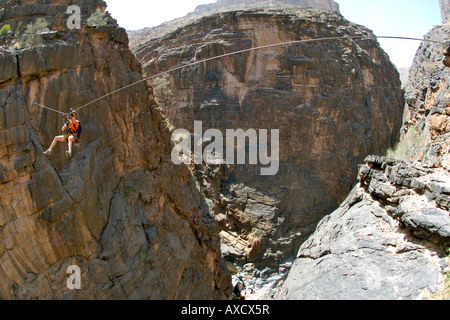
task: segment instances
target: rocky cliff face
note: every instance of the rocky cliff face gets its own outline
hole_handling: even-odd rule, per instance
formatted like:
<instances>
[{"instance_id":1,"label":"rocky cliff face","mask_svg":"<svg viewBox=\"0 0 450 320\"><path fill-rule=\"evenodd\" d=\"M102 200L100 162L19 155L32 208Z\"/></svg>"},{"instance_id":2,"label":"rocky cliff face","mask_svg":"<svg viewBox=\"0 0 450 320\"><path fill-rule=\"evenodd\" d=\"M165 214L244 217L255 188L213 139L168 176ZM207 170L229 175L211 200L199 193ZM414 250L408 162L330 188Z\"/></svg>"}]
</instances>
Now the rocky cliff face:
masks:
<instances>
[{"instance_id":1,"label":"rocky cliff face","mask_svg":"<svg viewBox=\"0 0 450 320\"><path fill-rule=\"evenodd\" d=\"M413 140L415 136L420 136L414 147L409 153L412 158L425 161L433 165L448 153L450 130L450 122L448 118L450 114L450 69L445 65L447 57L444 53L449 51L450 44L443 45L444 42L450 38L450 25L435 26L425 38L433 42L425 42L419 48L409 75L409 79L405 89L406 104L402 132L402 141L406 142Z\"/></svg>"},{"instance_id":2,"label":"rocky cliff face","mask_svg":"<svg viewBox=\"0 0 450 320\"><path fill-rule=\"evenodd\" d=\"M174 128L183 128L193 131L194 120L203 121L203 131L213 127L223 132L227 129L280 129L280 171L274 176L260 177L258 166L196 166L197 174L221 228L222 252L226 257L240 263L255 262L258 267L286 260L313 231L318 221L344 200L351 188L358 164L369 154L374 152L383 153L398 137L403 103L399 75L375 40L350 41L333 40L275 47L226 57L186 68L154 81L157 98ZM344 36L373 36L367 29L350 23L338 15L326 11L252 10L227 12L202 19L162 38L147 42L136 53L149 75L208 57L264 45L302 39Z\"/></svg>"},{"instance_id":3,"label":"rocky cliff face","mask_svg":"<svg viewBox=\"0 0 450 320\"><path fill-rule=\"evenodd\" d=\"M161 37L175 30L188 24L192 23L205 16L216 14L220 12L255 9L258 8L260 9L289 8L293 9L308 8L320 9L339 13L339 6L334 0L275 0L271 1L267 0L219 0L211 4L199 5L194 11L183 17L172 20L155 27L134 31L128 31L130 38L130 47L133 51L137 50L138 46L146 42L150 39Z\"/></svg>"},{"instance_id":4,"label":"rocky cliff face","mask_svg":"<svg viewBox=\"0 0 450 320\"><path fill-rule=\"evenodd\" d=\"M448 24L435 27L425 38L434 42L424 42L418 49L405 90L406 101L402 139L391 155L408 161L403 161L371 156L366 159L359 172L357 185L340 208L322 221L313 235L300 248L297 258L279 297L286 299L389 299L448 298L449 279L450 215L450 160L449 153L450 111L449 68L444 65L450 31Z\"/></svg>"},{"instance_id":5,"label":"rocky cliff face","mask_svg":"<svg viewBox=\"0 0 450 320\"><path fill-rule=\"evenodd\" d=\"M439 0L441 9L442 17L442 23L445 24L450 23L450 1L448 0Z\"/></svg>"},{"instance_id":6,"label":"rocky cliff face","mask_svg":"<svg viewBox=\"0 0 450 320\"><path fill-rule=\"evenodd\" d=\"M367 158L358 175L359 183L336 211L321 221L315 233L301 246L296 260L278 298L283 299L367 299L396 300L424 298L437 291L442 284L444 270L449 266L445 251L450 246L450 225L449 208L450 180L449 167L436 169L426 166L419 162L406 162L371 156Z\"/></svg>"},{"instance_id":7,"label":"rocky cliff face","mask_svg":"<svg viewBox=\"0 0 450 320\"><path fill-rule=\"evenodd\" d=\"M332 0L275 0L271 1L267 0L219 0L217 2L209 4L200 5L195 9L194 13L210 14L221 11L242 10L259 7L282 7L291 6L301 8L323 9L324 10L333 11L339 13L339 4Z\"/></svg>"},{"instance_id":8,"label":"rocky cliff face","mask_svg":"<svg viewBox=\"0 0 450 320\"><path fill-rule=\"evenodd\" d=\"M0 250L0 299L220 299L229 295L231 280L221 267L217 224L210 214L188 167L173 165L170 159L170 136L148 86L142 83L103 100L80 111L79 116L84 129L81 145L70 160L64 158L65 144L57 145L50 159L41 154L61 128L61 116L32 104L37 102L66 112L114 90L142 79L140 65L128 48L128 40L124 30L117 27L115 21L105 15L101 28L86 23L96 10L105 8L105 2L98 0L72 1L13 1L6 2L0 14L0 26L10 24L13 35L3 38L0 53ZM68 17L65 13L69 4L77 4L82 10L82 25L80 30L68 30L66 23ZM82 290L70 291L66 286L68 265L80 266ZM45 27L38 38L22 35L35 28L38 18Z\"/></svg>"}]
</instances>

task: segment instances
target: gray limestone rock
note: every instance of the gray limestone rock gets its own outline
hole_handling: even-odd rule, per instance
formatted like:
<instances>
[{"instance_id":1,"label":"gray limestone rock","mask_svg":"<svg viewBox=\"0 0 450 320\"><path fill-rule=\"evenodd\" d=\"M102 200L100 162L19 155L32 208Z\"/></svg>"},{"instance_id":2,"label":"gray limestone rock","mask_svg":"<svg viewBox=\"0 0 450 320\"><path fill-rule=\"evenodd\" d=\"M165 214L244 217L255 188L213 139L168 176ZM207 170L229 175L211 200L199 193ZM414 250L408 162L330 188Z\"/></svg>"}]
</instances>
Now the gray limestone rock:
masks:
<instances>
[{"instance_id":1,"label":"gray limestone rock","mask_svg":"<svg viewBox=\"0 0 450 320\"><path fill-rule=\"evenodd\" d=\"M321 221L313 235L302 245L292 268L278 298L283 299L366 299L370 300L399 299L416 299L426 297L427 293L438 290L442 273L441 263L446 263L444 250L450 243L449 227L450 223L449 212L439 208L436 202L437 196L425 196L415 191L414 187L396 184L400 178L398 174L405 176L416 176L430 192L442 192L445 188L429 188L439 175L442 186L450 181L450 175L440 168L432 170L417 163L413 165L399 161L394 161L381 157L368 157L360 170L359 183L336 211Z\"/></svg>"}]
</instances>

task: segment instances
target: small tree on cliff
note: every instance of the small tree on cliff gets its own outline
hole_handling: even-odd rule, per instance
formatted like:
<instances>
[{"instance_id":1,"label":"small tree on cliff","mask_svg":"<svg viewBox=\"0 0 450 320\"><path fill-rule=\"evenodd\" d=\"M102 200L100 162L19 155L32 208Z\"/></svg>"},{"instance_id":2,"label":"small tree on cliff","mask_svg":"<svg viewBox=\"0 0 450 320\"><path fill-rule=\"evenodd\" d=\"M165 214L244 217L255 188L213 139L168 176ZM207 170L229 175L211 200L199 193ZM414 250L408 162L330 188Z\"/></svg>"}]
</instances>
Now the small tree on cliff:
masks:
<instances>
[{"instance_id":1,"label":"small tree on cliff","mask_svg":"<svg viewBox=\"0 0 450 320\"><path fill-rule=\"evenodd\" d=\"M41 33L48 31L48 22L43 18L38 18L35 23L31 23L27 25L25 30L22 34L19 40L21 44L36 45L41 44L43 43L43 39Z\"/></svg>"},{"instance_id":2,"label":"small tree on cliff","mask_svg":"<svg viewBox=\"0 0 450 320\"><path fill-rule=\"evenodd\" d=\"M10 33L11 29L10 25L8 24L4 25L0 30L0 36L6 36Z\"/></svg>"}]
</instances>

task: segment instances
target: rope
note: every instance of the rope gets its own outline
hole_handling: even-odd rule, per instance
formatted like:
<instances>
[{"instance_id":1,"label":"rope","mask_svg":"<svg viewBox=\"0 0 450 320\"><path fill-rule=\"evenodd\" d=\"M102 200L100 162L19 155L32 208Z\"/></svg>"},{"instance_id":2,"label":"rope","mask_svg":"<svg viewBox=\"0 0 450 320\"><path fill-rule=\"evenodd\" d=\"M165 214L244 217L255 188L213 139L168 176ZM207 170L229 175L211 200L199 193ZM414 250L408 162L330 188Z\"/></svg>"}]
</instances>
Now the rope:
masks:
<instances>
[{"instance_id":1,"label":"rope","mask_svg":"<svg viewBox=\"0 0 450 320\"><path fill-rule=\"evenodd\" d=\"M350 37L328 37L330 38L311 39L286 42L268 45L246 49L241 50L213 57L207 58L184 65L173 68L143 79L121 88L111 92L84 105L83 105L75 110L78 111L89 106L94 103L99 101L107 97L115 94L123 90L125 90L133 86L160 76L199 64L210 61L222 58L224 57L257 50L278 46L310 41L319 41L333 39L337 39L348 38Z\"/></svg>"},{"instance_id":2,"label":"rope","mask_svg":"<svg viewBox=\"0 0 450 320\"><path fill-rule=\"evenodd\" d=\"M441 44L443 45L444 43L440 41L425 39L413 38L409 37L391 36L378 36L375 38L382 39L387 39L404 40L417 41L434 43L437 44Z\"/></svg>"},{"instance_id":3,"label":"rope","mask_svg":"<svg viewBox=\"0 0 450 320\"><path fill-rule=\"evenodd\" d=\"M97 102L124 90L157 77L199 64L229 56L247 52L259 50L273 47L303 43L315 42L333 40L369 40L386 39L405 40L427 42L440 44L444 44L439 41L430 40L408 37L386 36L342 36L340 37L325 37L321 38L297 40L267 45L240 50L200 60L176 67L170 69L145 78L120 88L93 100L74 110L77 112ZM47 109L64 115L64 113L48 107L35 103L37 105Z\"/></svg>"},{"instance_id":4,"label":"rope","mask_svg":"<svg viewBox=\"0 0 450 320\"><path fill-rule=\"evenodd\" d=\"M38 103L34 102L34 104L41 107L42 108L47 109L54 112L64 115L66 115L65 113L55 109L48 107L44 105L42 105Z\"/></svg>"}]
</instances>

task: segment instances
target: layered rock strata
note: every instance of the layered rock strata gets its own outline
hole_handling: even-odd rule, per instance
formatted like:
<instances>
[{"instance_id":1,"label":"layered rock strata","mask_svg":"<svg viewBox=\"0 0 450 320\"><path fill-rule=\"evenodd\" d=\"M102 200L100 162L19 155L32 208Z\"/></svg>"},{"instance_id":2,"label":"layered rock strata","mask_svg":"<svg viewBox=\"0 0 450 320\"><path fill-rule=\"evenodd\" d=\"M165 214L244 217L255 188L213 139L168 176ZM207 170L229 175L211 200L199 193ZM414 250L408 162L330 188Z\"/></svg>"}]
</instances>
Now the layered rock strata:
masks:
<instances>
[{"instance_id":1,"label":"layered rock strata","mask_svg":"<svg viewBox=\"0 0 450 320\"><path fill-rule=\"evenodd\" d=\"M65 144L58 145L49 159L42 154L55 135L59 134L62 122L59 114L37 107L35 102L67 112L106 94L142 79L140 64L129 50L126 33L108 15L100 14L106 4L99 0L71 1L14 1L6 3L0 14L0 26L10 23L12 34L4 38L0 52L0 246L0 299L218 299L227 297L231 292L231 277L222 269L217 223L210 214L191 173L186 166L175 166L170 159L170 136L149 86L142 82L79 111L78 116L84 129L80 148L75 150L71 159L64 158ZM66 9L70 5L78 5L81 9L82 24L80 29L68 30ZM67 285L69 265L79 266L81 273L81 290L71 290ZM46 29L39 31L39 38L30 37L38 24ZM87 25L93 14L100 23Z\"/></svg>"},{"instance_id":2,"label":"layered rock strata","mask_svg":"<svg viewBox=\"0 0 450 320\"><path fill-rule=\"evenodd\" d=\"M194 13L209 14L221 11L240 10L262 7L275 7L290 6L300 8L305 8L320 9L339 13L339 4L333 0L275 0L271 1L267 0L219 0L214 3L201 5L200 5L195 9Z\"/></svg>"},{"instance_id":3,"label":"layered rock strata","mask_svg":"<svg viewBox=\"0 0 450 320\"><path fill-rule=\"evenodd\" d=\"M130 37L130 47L134 52L139 45L146 42L150 39L157 38L174 31L178 28L194 22L202 17L215 14L220 12L255 9L256 8L262 9L285 8L311 8L332 11L339 13L339 4L332 0L258 0L218 0L217 2L197 6L195 10L183 17L177 18L154 27L150 27L134 31L128 30Z\"/></svg>"},{"instance_id":4,"label":"layered rock strata","mask_svg":"<svg viewBox=\"0 0 450 320\"><path fill-rule=\"evenodd\" d=\"M204 130L214 128L224 132L228 129L280 129L280 170L276 175L265 177L259 175L259 166L196 166L197 175L221 228L222 252L228 259L239 263L254 262L257 267L277 264L296 252L301 243L313 232L319 220L334 209L344 200L352 186L359 164L370 153L382 153L397 140L400 129L403 101L398 73L374 39L356 40L345 39L288 45L234 55L184 68L154 81L156 96L173 127L194 130L194 121L202 121ZM350 36L373 37L372 33L364 27L352 24L336 14L319 10L255 10L226 12L202 19L161 38L150 41L140 47L135 53L144 65L148 76L206 58L260 46L295 40Z\"/></svg>"}]
</instances>

